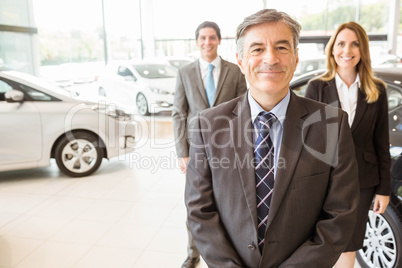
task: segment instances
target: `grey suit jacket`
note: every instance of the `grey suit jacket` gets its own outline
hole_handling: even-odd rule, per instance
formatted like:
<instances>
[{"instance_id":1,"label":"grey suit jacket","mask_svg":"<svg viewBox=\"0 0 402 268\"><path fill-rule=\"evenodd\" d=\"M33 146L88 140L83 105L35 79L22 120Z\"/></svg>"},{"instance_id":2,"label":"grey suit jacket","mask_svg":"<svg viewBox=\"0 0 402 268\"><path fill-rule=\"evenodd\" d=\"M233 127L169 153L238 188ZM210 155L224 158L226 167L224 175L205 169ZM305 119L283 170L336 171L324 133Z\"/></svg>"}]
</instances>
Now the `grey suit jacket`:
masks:
<instances>
[{"instance_id":1,"label":"grey suit jacket","mask_svg":"<svg viewBox=\"0 0 402 268\"><path fill-rule=\"evenodd\" d=\"M257 219L255 175L253 164L253 145L251 117L247 94L229 102L200 113L197 123L199 131L194 132L190 149L190 158L187 170L185 198L188 214L188 222L196 245L209 267L298 267L319 268L332 267L348 243L356 220L356 212L359 196L359 188L357 176L357 166L353 148L353 142L346 113L339 109L297 96L292 91L284 125L283 136L276 174L276 178L266 231L264 249L261 255L257 245Z\"/></svg>"},{"instance_id":2,"label":"grey suit jacket","mask_svg":"<svg viewBox=\"0 0 402 268\"><path fill-rule=\"evenodd\" d=\"M209 108L207 97L201 76L199 64L199 59L180 69L178 73L174 101L174 106L172 114L175 140L176 144L176 150L178 157L188 157L189 151L188 141L190 129L195 122L193 119L199 112ZM221 59L221 69L216 91L213 106L226 102L244 94L247 89L246 81L238 66L234 64Z\"/></svg>"}]
</instances>

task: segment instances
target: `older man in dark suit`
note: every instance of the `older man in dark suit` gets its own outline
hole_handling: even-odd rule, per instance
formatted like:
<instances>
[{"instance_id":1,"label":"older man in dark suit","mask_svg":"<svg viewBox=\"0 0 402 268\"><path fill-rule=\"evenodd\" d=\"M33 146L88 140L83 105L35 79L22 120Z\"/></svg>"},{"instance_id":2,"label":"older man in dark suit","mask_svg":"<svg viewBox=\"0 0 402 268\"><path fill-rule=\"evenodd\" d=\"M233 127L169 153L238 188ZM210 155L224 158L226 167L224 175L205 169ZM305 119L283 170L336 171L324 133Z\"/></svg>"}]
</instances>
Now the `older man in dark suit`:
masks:
<instances>
[{"instance_id":1,"label":"older man in dark suit","mask_svg":"<svg viewBox=\"0 0 402 268\"><path fill-rule=\"evenodd\" d=\"M357 167L353 147L353 143L346 113L338 109L297 96L289 90L289 84L298 63L298 42L301 26L285 13L274 10L262 10L244 19L237 29L237 54L238 62L250 85L248 93L231 101L200 113L190 144L190 158L187 169L185 200L188 212L188 221L195 243L208 267L318 267L332 267L348 243L356 217L356 210L359 194Z\"/></svg>"},{"instance_id":2,"label":"older man in dark suit","mask_svg":"<svg viewBox=\"0 0 402 268\"><path fill-rule=\"evenodd\" d=\"M247 89L245 78L238 66L220 58L217 51L221 41L221 36L220 29L216 23L207 21L200 24L196 30L196 44L200 48L201 56L199 59L179 70L177 79L174 103L174 108L172 113L177 154L179 158L180 168L185 174L189 153L189 147L188 134L195 122L194 118L199 112L222 103L233 99L244 94ZM190 231L189 235L188 250L188 257L183 264L182 268L193 268L199 260L199 253L193 242Z\"/></svg>"}]
</instances>

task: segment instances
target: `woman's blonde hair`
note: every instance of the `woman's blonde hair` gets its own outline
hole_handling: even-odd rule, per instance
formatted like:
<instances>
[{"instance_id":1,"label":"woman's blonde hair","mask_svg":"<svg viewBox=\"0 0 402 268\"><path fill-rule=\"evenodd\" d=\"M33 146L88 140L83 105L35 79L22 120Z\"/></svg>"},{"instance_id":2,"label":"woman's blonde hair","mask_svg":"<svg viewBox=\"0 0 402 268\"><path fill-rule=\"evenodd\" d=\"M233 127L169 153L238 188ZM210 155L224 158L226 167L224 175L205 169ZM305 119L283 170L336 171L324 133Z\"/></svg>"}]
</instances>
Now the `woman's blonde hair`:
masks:
<instances>
[{"instance_id":1,"label":"woman's blonde hair","mask_svg":"<svg viewBox=\"0 0 402 268\"><path fill-rule=\"evenodd\" d=\"M327 58L327 71L319 79L326 81L332 80L335 77L337 69L337 64L332 53L335 42L338 35L342 30L347 29L354 31L358 39L359 44L359 48L361 57L359 62L356 67L356 71L359 73L360 83L361 85L360 90L366 94L366 100L368 103L372 103L378 100L380 93L378 86L381 85L386 89L386 84L382 80L375 77L372 70L371 66L371 62L369 48L369 39L364 29L357 23L350 21L352 22L345 23L339 26L335 32L331 37L325 49L326 54Z\"/></svg>"}]
</instances>

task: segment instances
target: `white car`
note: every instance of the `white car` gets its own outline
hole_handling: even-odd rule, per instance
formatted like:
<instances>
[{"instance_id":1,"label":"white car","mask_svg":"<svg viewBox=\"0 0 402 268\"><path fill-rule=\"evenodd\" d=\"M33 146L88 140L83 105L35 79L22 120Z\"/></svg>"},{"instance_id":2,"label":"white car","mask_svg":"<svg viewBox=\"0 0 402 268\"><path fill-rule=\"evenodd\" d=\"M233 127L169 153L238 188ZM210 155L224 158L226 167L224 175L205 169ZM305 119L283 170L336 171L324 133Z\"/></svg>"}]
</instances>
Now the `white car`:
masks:
<instances>
[{"instance_id":1,"label":"white car","mask_svg":"<svg viewBox=\"0 0 402 268\"><path fill-rule=\"evenodd\" d=\"M71 97L68 92L41 79L30 75L13 71L0 70L0 171L23 169L48 166L51 158L55 158L57 165L62 172L70 176L77 177L90 175L97 170L101 163L103 158L110 158L125 154L133 151L138 128L137 123L133 121L131 115L113 106L107 106L103 103L86 102Z\"/></svg>"},{"instance_id":2,"label":"white car","mask_svg":"<svg viewBox=\"0 0 402 268\"><path fill-rule=\"evenodd\" d=\"M305 73L323 69L326 69L327 65L326 64L326 56L324 55L320 55L322 56L318 56L310 58L300 59L296 69L294 73L294 78L302 75Z\"/></svg>"},{"instance_id":3,"label":"white car","mask_svg":"<svg viewBox=\"0 0 402 268\"><path fill-rule=\"evenodd\" d=\"M381 54L381 55L374 57L372 57L372 66L375 68L402 68L402 57L396 55L390 54Z\"/></svg>"},{"instance_id":4,"label":"white car","mask_svg":"<svg viewBox=\"0 0 402 268\"><path fill-rule=\"evenodd\" d=\"M177 69L169 65L165 64L142 62L127 61L127 62L112 63L107 66L104 74L99 77L99 95L104 96L110 101L133 108L136 107L140 115L147 115L151 113L156 113L162 111L171 110L173 105L175 86L176 83Z\"/></svg>"},{"instance_id":5,"label":"white car","mask_svg":"<svg viewBox=\"0 0 402 268\"><path fill-rule=\"evenodd\" d=\"M156 63L166 64L176 68L177 69L179 69L195 61L195 57L194 59L189 57L182 57L168 56L164 56L162 57L153 57L145 59L145 60Z\"/></svg>"},{"instance_id":6,"label":"white car","mask_svg":"<svg viewBox=\"0 0 402 268\"><path fill-rule=\"evenodd\" d=\"M69 88L75 85L80 84L89 84L97 81L99 74L104 70L105 66L104 62L85 62L81 63L65 63L58 65L50 65L40 66L40 77L43 78L56 85L65 88Z\"/></svg>"}]
</instances>

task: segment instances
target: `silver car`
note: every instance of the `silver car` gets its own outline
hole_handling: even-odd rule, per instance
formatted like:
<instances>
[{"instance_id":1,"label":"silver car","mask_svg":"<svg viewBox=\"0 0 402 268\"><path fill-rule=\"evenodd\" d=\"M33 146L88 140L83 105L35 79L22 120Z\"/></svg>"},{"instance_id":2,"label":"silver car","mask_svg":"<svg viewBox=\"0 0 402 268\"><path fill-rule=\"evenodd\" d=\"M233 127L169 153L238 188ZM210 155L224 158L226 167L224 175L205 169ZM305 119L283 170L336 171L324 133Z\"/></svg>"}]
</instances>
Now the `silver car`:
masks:
<instances>
[{"instance_id":1,"label":"silver car","mask_svg":"<svg viewBox=\"0 0 402 268\"><path fill-rule=\"evenodd\" d=\"M0 70L0 171L23 169L48 166L51 158L55 158L57 164L60 170L69 176L78 177L90 175L97 170L101 163L103 158L110 158L125 154L133 151L137 130L137 123L133 121L131 115L112 105L107 106L103 103L86 102L71 97L68 92L41 79L30 75L13 71Z\"/></svg>"},{"instance_id":2,"label":"silver car","mask_svg":"<svg viewBox=\"0 0 402 268\"><path fill-rule=\"evenodd\" d=\"M146 115L163 111L172 110L177 73L177 69L169 65L151 62L139 62L127 61L125 62L111 63L106 68L106 72L99 77L99 95L107 97L108 101L124 105L129 108L136 107L140 115Z\"/></svg>"}]
</instances>

